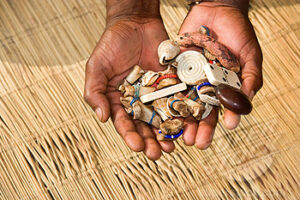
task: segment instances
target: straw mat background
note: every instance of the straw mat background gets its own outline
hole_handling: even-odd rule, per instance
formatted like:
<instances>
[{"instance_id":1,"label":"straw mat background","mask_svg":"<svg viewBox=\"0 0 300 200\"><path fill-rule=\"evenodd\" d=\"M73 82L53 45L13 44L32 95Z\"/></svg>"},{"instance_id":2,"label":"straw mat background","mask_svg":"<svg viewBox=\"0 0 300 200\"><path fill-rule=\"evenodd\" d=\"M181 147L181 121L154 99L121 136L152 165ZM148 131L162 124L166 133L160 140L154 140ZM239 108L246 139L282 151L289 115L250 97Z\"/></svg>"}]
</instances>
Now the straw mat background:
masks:
<instances>
[{"instance_id":1,"label":"straw mat background","mask_svg":"<svg viewBox=\"0 0 300 200\"><path fill-rule=\"evenodd\" d=\"M176 144L176 151L170 154L165 154L159 161L153 162L147 159L143 154L130 151L110 123L100 124L91 109L84 103L82 96L83 91L85 63L105 27L105 9L104 0L0 0L0 199L155 199L300 199L300 127L299 119L300 77L299 65L300 7L300 0L256 0L252 2L250 16L258 35L264 54L264 87L255 98L253 102L255 108L251 115L243 118L240 126L234 131L225 130L222 122L218 125L212 147L202 152L195 147L186 147L180 138ZM174 36L187 12L186 6L182 0L163 0L162 5L163 17L170 35Z\"/></svg>"}]
</instances>

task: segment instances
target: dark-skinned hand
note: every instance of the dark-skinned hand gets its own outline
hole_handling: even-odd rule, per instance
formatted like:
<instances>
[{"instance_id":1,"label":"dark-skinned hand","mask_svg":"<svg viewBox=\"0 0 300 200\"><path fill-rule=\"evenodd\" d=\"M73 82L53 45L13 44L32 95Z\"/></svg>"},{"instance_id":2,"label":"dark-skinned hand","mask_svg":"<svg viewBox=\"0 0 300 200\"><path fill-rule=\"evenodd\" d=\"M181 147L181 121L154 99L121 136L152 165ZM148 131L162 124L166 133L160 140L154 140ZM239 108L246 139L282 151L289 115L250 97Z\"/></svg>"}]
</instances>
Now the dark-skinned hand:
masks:
<instances>
[{"instance_id":1,"label":"dark-skinned hand","mask_svg":"<svg viewBox=\"0 0 300 200\"><path fill-rule=\"evenodd\" d=\"M241 64L242 91L252 100L257 91L262 87L262 53L254 31L246 13L237 8L219 3L208 2L204 2L197 5L193 6L183 23L180 29L179 33L192 32L196 32L201 25L207 26L211 31L211 35L217 39L221 43L225 45L237 57ZM207 118L198 122L190 118L185 120L185 127L183 135L183 139L186 145L195 145L201 149L206 149L212 142L214 132L218 119L218 111L215 109ZM234 113L225 109L224 118L225 125L229 129L233 129L240 123L240 115Z\"/></svg>"},{"instance_id":2,"label":"dark-skinned hand","mask_svg":"<svg viewBox=\"0 0 300 200\"><path fill-rule=\"evenodd\" d=\"M159 44L164 40L168 39L166 31L160 18L147 18L128 16L130 17L118 17L108 23L106 29L88 61L86 66L85 89L85 99L88 103L95 111L101 122L106 122L110 116L117 131L122 137L130 148L135 152L143 151L148 158L154 160L158 159L161 155L161 151L172 152L175 147L173 142L169 141L157 141L155 135L154 130L147 124L138 120L133 120L126 112L120 102L121 93L117 90L117 86L131 71L133 66L137 64L146 70L159 71L165 69L158 63L157 49Z\"/></svg>"}]
</instances>

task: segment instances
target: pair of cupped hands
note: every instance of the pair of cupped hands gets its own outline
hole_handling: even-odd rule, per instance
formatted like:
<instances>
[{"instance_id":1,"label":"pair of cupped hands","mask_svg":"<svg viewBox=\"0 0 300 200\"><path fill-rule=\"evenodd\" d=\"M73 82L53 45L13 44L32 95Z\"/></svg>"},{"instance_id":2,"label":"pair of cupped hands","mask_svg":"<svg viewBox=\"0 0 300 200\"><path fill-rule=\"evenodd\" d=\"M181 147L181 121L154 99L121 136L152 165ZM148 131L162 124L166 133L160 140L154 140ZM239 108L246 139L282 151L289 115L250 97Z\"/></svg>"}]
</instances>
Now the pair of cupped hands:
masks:
<instances>
[{"instance_id":1,"label":"pair of cupped hands","mask_svg":"<svg viewBox=\"0 0 300 200\"><path fill-rule=\"evenodd\" d=\"M92 108L101 122L106 122L110 116L117 131L122 137L131 150L138 152L143 151L148 158L152 160L159 159L163 151L168 153L174 151L175 147L173 141L157 141L156 138L157 131L145 123L138 120L133 120L125 111L120 102L121 93L117 90L117 86L126 76L131 71L133 66L137 64L146 70L160 71L165 69L165 66L161 66L158 61L157 49L159 44L169 38L160 16L149 17L130 15L122 15L111 19L107 22L107 26L97 45L87 63L86 68L86 73L84 97L86 101ZM262 54L255 33L246 13L238 8L218 3L202 3L192 7L180 28L179 34L187 32L196 32L201 25L207 26L211 31L216 39L230 49L240 61L241 65L242 91L252 100L255 94L262 87ZM199 122L191 117L185 119L184 124L183 140L186 145L190 146L195 145L201 149L206 149L211 144L216 126L218 121L218 109L214 109L209 116ZM236 128L240 121L240 116L226 109L224 115L224 120L225 126L229 129Z\"/></svg>"}]
</instances>

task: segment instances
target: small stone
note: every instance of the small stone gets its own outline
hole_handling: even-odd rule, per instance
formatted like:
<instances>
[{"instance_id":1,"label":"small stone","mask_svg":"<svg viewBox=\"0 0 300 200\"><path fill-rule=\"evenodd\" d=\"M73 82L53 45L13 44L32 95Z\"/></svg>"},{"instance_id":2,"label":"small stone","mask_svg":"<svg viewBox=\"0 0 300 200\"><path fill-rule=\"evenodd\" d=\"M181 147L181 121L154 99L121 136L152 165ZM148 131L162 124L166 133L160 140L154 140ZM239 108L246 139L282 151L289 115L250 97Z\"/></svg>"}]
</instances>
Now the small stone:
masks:
<instances>
[{"instance_id":1,"label":"small stone","mask_svg":"<svg viewBox=\"0 0 300 200\"><path fill-rule=\"evenodd\" d=\"M240 114L244 115L249 114L252 110L252 105L247 96L240 90L236 88L234 88L228 85L222 84L221 84L217 86L216 91L216 95L219 100L224 107L238 114Z\"/></svg>"}]
</instances>

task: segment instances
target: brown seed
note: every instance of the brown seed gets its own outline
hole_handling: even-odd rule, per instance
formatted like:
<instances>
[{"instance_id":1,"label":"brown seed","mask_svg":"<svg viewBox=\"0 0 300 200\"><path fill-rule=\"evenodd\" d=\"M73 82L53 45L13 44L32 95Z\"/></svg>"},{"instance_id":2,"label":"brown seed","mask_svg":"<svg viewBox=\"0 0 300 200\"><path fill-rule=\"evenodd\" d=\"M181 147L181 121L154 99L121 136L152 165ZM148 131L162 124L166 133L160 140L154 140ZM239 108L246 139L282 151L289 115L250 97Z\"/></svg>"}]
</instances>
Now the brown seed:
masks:
<instances>
[{"instance_id":1,"label":"brown seed","mask_svg":"<svg viewBox=\"0 0 300 200\"><path fill-rule=\"evenodd\" d=\"M219 100L224 107L238 114L240 114L245 115L250 113L252 109L252 105L247 96L240 90L224 84L221 84L217 86L216 91L216 95Z\"/></svg>"}]
</instances>

